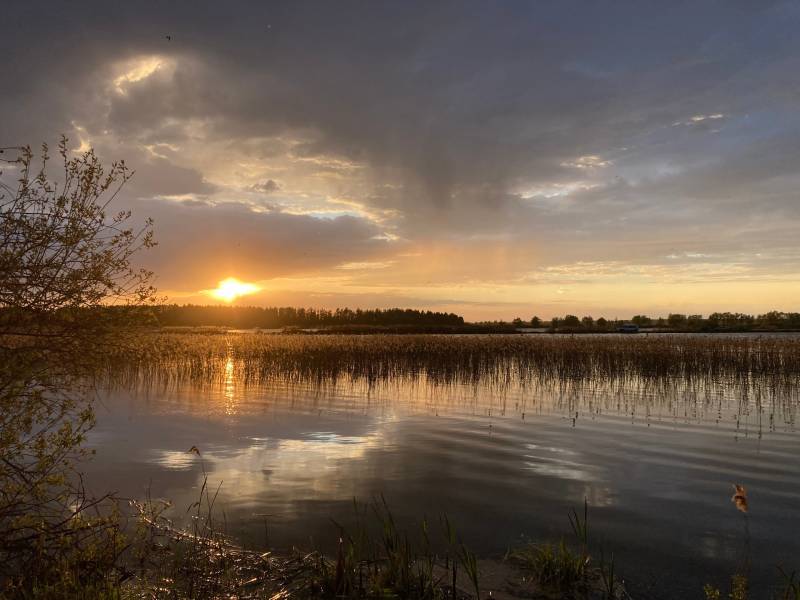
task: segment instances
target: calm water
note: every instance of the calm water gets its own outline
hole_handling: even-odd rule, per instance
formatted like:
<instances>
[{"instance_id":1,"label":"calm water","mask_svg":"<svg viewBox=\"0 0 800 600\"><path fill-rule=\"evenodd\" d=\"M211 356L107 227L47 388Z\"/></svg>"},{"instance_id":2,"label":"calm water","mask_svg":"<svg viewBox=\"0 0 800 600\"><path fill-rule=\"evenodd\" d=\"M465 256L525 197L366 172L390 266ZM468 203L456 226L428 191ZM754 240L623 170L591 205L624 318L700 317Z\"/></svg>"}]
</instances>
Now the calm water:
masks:
<instances>
[{"instance_id":1,"label":"calm water","mask_svg":"<svg viewBox=\"0 0 800 600\"><path fill-rule=\"evenodd\" d=\"M567 511L588 499L594 544L614 553L618 567L633 587L651 597L677 598L700 597L703 583L723 584L747 560L756 598L766 596L766 586L777 581L776 565L800 569L800 434L794 430L794 400L764 398L760 407L738 390L643 389L631 384L621 388L577 389L567 385L499 390L486 386L434 387L423 381L394 381L375 387L344 385L322 389L300 384L244 387L232 371L213 388L108 393L98 408L98 424L90 439L99 452L86 471L95 488L141 498L149 487L152 496L172 499L178 517L196 498L206 468L212 489L222 482L217 507L224 510L229 532L247 544L287 548L294 544L329 547L338 535L330 520L348 523L354 497L366 501L382 492L398 518L407 522L446 511L472 549L485 556L499 556L523 538L550 539L569 534ZM751 508L747 520L730 502L733 482L747 485ZM194 444L202 450L202 460L186 451Z\"/></svg>"}]
</instances>

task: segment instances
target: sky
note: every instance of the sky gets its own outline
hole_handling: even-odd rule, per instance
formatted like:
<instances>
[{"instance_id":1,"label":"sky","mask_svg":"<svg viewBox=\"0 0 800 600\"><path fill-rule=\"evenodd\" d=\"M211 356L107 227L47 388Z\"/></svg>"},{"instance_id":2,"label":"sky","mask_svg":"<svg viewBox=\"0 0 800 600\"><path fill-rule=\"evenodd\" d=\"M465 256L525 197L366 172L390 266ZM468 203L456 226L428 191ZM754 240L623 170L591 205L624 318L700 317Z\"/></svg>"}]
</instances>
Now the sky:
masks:
<instances>
[{"instance_id":1,"label":"sky","mask_svg":"<svg viewBox=\"0 0 800 600\"><path fill-rule=\"evenodd\" d=\"M17 2L4 6L0 42L0 146L54 144L63 132L76 153L92 146L105 162L122 159L137 172L116 202L139 218L153 217L159 246L138 259L157 274L158 291L172 302L216 303L208 291L230 276L259 288L236 301L242 304L364 308L397 306L453 311L475 320L572 314L627 318L634 314L797 311L800 292L800 2L508 2Z\"/></svg>"}]
</instances>

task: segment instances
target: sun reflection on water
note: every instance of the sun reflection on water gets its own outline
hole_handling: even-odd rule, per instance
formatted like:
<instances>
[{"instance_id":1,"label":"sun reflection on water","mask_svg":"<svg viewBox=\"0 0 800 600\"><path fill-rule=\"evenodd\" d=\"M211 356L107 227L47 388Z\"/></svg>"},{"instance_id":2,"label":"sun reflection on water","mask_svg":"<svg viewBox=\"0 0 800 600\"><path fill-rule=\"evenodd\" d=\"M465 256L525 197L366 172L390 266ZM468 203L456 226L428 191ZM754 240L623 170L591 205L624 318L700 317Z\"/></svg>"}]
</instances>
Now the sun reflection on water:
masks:
<instances>
[{"instance_id":1,"label":"sun reflection on water","mask_svg":"<svg viewBox=\"0 0 800 600\"><path fill-rule=\"evenodd\" d=\"M234 363L232 356L227 356L224 372L223 393L226 414L231 416L237 414L237 401L235 397L236 385Z\"/></svg>"}]
</instances>

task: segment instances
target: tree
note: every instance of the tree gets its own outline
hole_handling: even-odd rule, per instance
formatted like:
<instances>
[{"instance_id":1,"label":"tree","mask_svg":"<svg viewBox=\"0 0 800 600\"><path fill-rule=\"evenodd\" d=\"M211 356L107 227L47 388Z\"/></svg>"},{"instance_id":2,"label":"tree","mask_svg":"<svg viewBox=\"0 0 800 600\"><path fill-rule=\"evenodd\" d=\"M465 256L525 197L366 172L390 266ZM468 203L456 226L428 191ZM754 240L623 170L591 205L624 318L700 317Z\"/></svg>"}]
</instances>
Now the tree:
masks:
<instances>
[{"instance_id":1,"label":"tree","mask_svg":"<svg viewBox=\"0 0 800 600\"><path fill-rule=\"evenodd\" d=\"M702 316L698 314L696 315L689 315L687 318L687 324L690 329L694 330L701 329L704 324L704 320Z\"/></svg>"},{"instance_id":2,"label":"tree","mask_svg":"<svg viewBox=\"0 0 800 600\"><path fill-rule=\"evenodd\" d=\"M63 168L55 181L48 178L48 147L42 146L40 170L33 172L34 155L29 147L16 148L18 157L9 161L20 176L14 186L0 180L0 432L0 580L9 585L49 585L47 580L72 560L84 560L94 533L104 530L108 522L89 518L86 510L96 502L84 495L73 467L83 453L81 445L94 420L88 393L107 355L127 348L118 326L129 323L136 310L127 308L154 298L150 271L134 269L130 259L139 251L154 245L151 222L132 228L130 212L124 211L108 216L107 211L132 174L122 161L105 170L92 150L73 157L63 136L58 148ZM118 305L120 310L102 310L109 304ZM24 573L25 581L14 580Z\"/></svg>"},{"instance_id":3,"label":"tree","mask_svg":"<svg viewBox=\"0 0 800 600\"><path fill-rule=\"evenodd\" d=\"M530 323L531 327L536 328L537 328L541 327L542 323L541 319L537 316L533 316L535 317L532 317Z\"/></svg>"},{"instance_id":4,"label":"tree","mask_svg":"<svg viewBox=\"0 0 800 600\"><path fill-rule=\"evenodd\" d=\"M749 329L755 321L754 316L741 313L719 312L709 314L708 321L709 327L716 329L718 328L729 329Z\"/></svg>"},{"instance_id":5,"label":"tree","mask_svg":"<svg viewBox=\"0 0 800 600\"><path fill-rule=\"evenodd\" d=\"M576 328L580 327L580 321L578 317L574 315L566 315L562 322L563 327Z\"/></svg>"},{"instance_id":6,"label":"tree","mask_svg":"<svg viewBox=\"0 0 800 600\"><path fill-rule=\"evenodd\" d=\"M786 316L785 326L792 329L796 329L800 328L800 313L787 313Z\"/></svg>"},{"instance_id":7,"label":"tree","mask_svg":"<svg viewBox=\"0 0 800 600\"><path fill-rule=\"evenodd\" d=\"M677 329L685 328L687 325L687 317L683 314L678 314L672 313L668 315L667 322L670 328Z\"/></svg>"},{"instance_id":8,"label":"tree","mask_svg":"<svg viewBox=\"0 0 800 600\"><path fill-rule=\"evenodd\" d=\"M594 319L590 316L584 316L581 320L581 325L585 328L591 329L594 325Z\"/></svg>"}]
</instances>

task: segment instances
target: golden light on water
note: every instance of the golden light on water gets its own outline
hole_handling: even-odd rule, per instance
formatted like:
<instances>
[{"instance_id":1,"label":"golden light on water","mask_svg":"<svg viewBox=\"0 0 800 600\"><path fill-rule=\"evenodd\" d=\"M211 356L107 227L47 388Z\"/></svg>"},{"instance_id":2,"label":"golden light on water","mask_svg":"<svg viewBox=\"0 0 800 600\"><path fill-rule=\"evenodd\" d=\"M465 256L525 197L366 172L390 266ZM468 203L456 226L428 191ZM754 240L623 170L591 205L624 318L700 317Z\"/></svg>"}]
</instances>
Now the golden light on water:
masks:
<instances>
[{"instance_id":1,"label":"golden light on water","mask_svg":"<svg viewBox=\"0 0 800 600\"><path fill-rule=\"evenodd\" d=\"M223 393L225 404L225 411L227 415L232 415L236 414L235 387L235 374L233 358L229 355L226 359L223 384L224 386Z\"/></svg>"},{"instance_id":2,"label":"golden light on water","mask_svg":"<svg viewBox=\"0 0 800 600\"><path fill-rule=\"evenodd\" d=\"M243 282L235 278L231 277L219 282L218 287L212 290L209 290L209 294L213 297L226 302L231 302L240 297L258 292L261 288L252 283Z\"/></svg>"}]
</instances>

